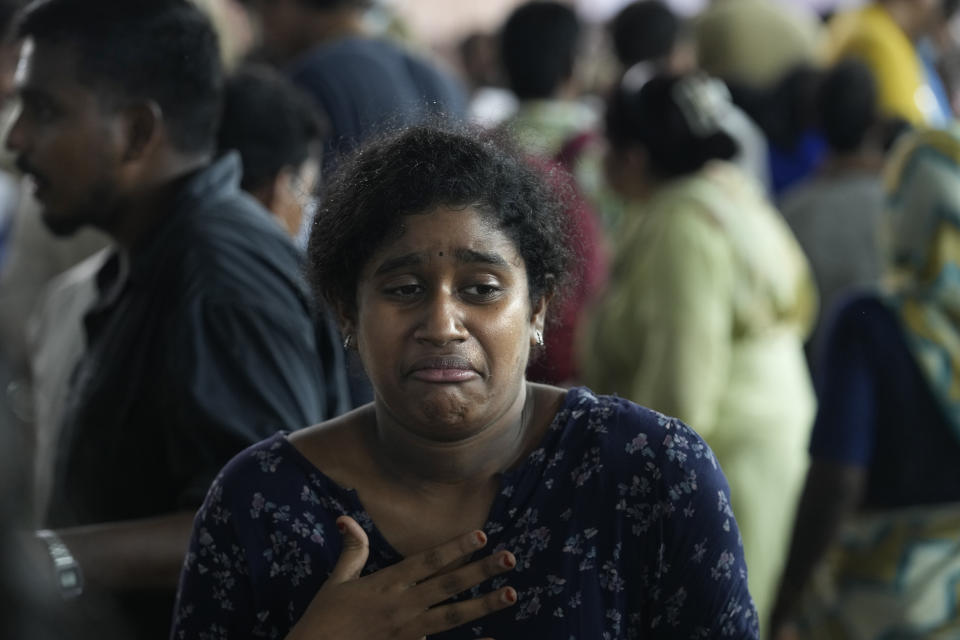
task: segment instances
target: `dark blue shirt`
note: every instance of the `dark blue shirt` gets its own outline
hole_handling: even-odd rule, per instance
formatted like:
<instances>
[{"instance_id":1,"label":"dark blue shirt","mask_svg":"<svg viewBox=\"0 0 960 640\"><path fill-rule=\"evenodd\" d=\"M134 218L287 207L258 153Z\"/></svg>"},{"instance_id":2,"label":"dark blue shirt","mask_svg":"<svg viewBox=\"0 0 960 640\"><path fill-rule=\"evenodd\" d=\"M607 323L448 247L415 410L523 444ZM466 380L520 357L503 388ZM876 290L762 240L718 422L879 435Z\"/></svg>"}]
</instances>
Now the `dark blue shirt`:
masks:
<instances>
[{"instance_id":1,"label":"dark blue shirt","mask_svg":"<svg viewBox=\"0 0 960 640\"><path fill-rule=\"evenodd\" d=\"M898 318L890 307L875 295L858 294L839 305L828 328L817 382L819 407L810 448L813 457L865 468L868 474L864 507L889 508L928 504L960 502L960 447L908 346Z\"/></svg>"},{"instance_id":2,"label":"dark blue shirt","mask_svg":"<svg viewBox=\"0 0 960 640\"><path fill-rule=\"evenodd\" d=\"M430 639L463 640L491 636L501 640L552 639L563 640L758 638L757 617L748 591L741 539L730 507L728 486L710 449L693 431L681 423L623 400L577 388L570 391L541 444L522 464L504 474L484 529L489 539L486 553L506 548L516 554L517 568L460 597L475 596L508 583L516 589L520 600L514 606ZM342 547L334 519L345 513L359 522L369 535L371 550L365 574L402 560L371 521L355 491L337 485L299 453L282 434L246 450L222 471L199 512L182 577L172 637L176 640L208 637L223 640L285 637L334 567Z\"/></svg>"},{"instance_id":3,"label":"dark blue shirt","mask_svg":"<svg viewBox=\"0 0 960 640\"><path fill-rule=\"evenodd\" d=\"M236 452L277 431L301 428L325 418L324 376L318 352L311 303L301 275L299 253L269 214L239 190L240 164L233 153L190 178L181 189L161 227L127 257L115 254L96 276L100 298L84 319L88 345L73 375L61 435L49 524L59 527L153 516L199 505L216 473Z\"/></svg>"}]
</instances>

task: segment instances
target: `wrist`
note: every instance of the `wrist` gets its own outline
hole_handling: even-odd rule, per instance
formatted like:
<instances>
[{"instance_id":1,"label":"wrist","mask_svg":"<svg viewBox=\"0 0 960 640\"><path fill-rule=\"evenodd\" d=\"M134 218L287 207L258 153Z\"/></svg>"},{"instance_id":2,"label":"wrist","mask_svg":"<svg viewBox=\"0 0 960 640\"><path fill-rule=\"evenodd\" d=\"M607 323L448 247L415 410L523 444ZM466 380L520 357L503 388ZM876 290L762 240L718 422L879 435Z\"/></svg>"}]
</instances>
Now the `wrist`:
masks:
<instances>
[{"instance_id":1,"label":"wrist","mask_svg":"<svg viewBox=\"0 0 960 640\"><path fill-rule=\"evenodd\" d=\"M56 586L64 599L70 599L78 597L83 591L83 575L80 567L70 550L62 540L53 530L44 530L35 531L35 537L44 544L53 567Z\"/></svg>"}]
</instances>

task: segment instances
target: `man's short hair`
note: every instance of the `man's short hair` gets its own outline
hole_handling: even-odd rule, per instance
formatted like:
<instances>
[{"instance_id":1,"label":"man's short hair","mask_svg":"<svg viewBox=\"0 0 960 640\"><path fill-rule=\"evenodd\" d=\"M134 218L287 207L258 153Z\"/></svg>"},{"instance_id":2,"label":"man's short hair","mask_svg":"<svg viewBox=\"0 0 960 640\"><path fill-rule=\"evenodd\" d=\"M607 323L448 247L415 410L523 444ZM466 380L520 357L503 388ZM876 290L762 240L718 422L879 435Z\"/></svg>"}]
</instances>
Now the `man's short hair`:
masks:
<instances>
[{"instance_id":1,"label":"man's short hair","mask_svg":"<svg viewBox=\"0 0 960 640\"><path fill-rule=\"evenodd\" d=\"M18 15L18 12L27 4L27 0L0 0L0 40L4 39L9 36L15 27L15 19Z\"/></svg>"},{"instance_id":2,"label":"man's short hair","mask_svg":"<svg viewBox=\"0 0 960 640\"><path fill-rule=\"evenodd\" d=\"M661 0L639 0L624 7L611 22L609 28L615 54L623 67L630 67L641 62L653 61L670 55L674 48L681 32L681 21Z\"/></svg>"},{"instance_id":3,"label":"man's short hair","mask_svg":"<svg viewBox=\"0 0 960 640\"><path fill-rule=\"evenodd\" d=\"M308 7L316 9L325 10L336 9L350 7L364 9L370 6L374 0L298 0L299 4ZM248 6L252 4L252 0L238 0L243 5Z\"/></svg>"},{"instance_id":4,"label":"man's short hair","mask_svg":"<svg viewBox=\"0 0 960 640\"><path fill-rule=\"evenodd\" d=\"M839 62L827 72L821 83L817 97L821 129L827 143L834 151L850 153L859 150L867 139L870 132L878 123L880 116L877 105L877 86L872 72L867 65L857 59L846 59Z\"/></svg>"},{"instance_id":5,"label":"man's short hair","mask_svg":"<svg viewBox=\"0 0 960 640\"><path fill-rule=\"evenodd\" d=\"M580 23L573 9L557 2L538 2L528 3L517 8L506 21L501 34L501 59L511 88L520 99L536 99L552 97L563 83L572 76L579 43Z\"/></svg>"},{"instance_id":6,"label":"man's short hair","mask_svg":"<svg viewBox=\"0 0 960 640\"><path fill-rule=\"evenodd\" d=\"M19 35L42 42L66 45L75 48L78 81L99 93L102 99L121 102L140 99L153 101L160 107L172 146L185 153L212 151L221 107L223 75L217 37L207 17L188 0L38 0L27 8L19 24Z\"/></svg>"},{"instance_id":7,"label":"man's short hair","mask_svg":"<svg viewBox=\"0 0 960 640\"><path fill-rule=\"evenodd\" d=\"M312 101L283 76L267 67L251 65L240 69L227 79L223 115L218 136L218 151L236 150L240 154L243 165L242 187L248 191L262 186L273 180L285 168L298 168L313 154L318 154L324 128Z\"/></svg>"}]
</instances>

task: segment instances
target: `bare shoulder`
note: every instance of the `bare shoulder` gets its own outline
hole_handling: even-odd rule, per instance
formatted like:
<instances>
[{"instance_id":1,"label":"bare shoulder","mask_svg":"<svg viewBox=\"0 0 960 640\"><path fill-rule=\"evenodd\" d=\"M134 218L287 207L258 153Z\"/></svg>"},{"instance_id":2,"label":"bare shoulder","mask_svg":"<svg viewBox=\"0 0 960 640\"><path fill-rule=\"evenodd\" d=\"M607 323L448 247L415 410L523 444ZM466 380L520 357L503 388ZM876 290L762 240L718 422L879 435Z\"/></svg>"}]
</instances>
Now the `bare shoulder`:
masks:
<instances>
[{"instance_id":1,"label":"bare shoulder","mask_svg":"<svg viewBox=\"0 0 960 640\"><path fill-rule=\"evenodd\" d=\"M345 487L353 487L351 479L364 470L369 462L369 456L363 444L362 432L374 419L373 404L368 404L330 420L291 433L288 438L291 444L309 461L331 479Z\"/></svg>"}]
</instances>

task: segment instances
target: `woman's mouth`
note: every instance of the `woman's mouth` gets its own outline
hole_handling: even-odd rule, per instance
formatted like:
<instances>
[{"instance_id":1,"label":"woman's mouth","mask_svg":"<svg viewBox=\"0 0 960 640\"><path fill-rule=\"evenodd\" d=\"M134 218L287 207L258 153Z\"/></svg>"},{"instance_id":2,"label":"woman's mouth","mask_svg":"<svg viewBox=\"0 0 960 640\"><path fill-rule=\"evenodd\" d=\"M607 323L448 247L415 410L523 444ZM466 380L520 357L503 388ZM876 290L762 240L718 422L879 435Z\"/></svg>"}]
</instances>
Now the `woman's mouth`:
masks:
<instances>
[{"instance_id":1,"label":"woman's mouth","mask_svg":"<svg viewBox=\"0 0 960 640\"><path fill-rule=\"evenodd\" d=\"M421 381L435 383L456 383L468 381L480 376L467 359L460 356L439 356L420 359L414 363L409 372L410 377Z\"/></svg>"}]
</instances>

